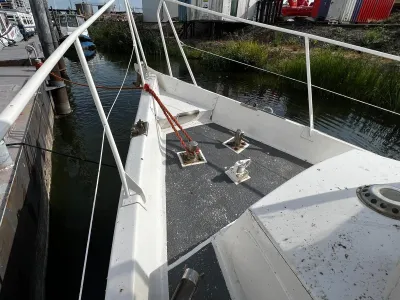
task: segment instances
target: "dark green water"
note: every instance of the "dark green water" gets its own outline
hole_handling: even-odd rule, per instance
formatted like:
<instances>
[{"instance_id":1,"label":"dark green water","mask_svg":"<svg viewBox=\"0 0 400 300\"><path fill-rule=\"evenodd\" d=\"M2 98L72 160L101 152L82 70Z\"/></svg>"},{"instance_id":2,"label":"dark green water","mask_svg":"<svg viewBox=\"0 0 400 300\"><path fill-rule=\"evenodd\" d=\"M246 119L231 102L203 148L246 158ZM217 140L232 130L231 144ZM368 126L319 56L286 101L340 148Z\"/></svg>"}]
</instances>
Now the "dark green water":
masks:
<instances>
[{"instance_id":1,"label":"dark green water","mask_svg":"<svg viewBox=\"0 0 400 300\"><path fill-rule=\"evenodd\" d=\"M53 170L51 197L49 255L47 275L47 299L77 299L79 289L98 165L87 163L53 155ZM324 132L379 154L400 160L400 117L387 113L338 97L330 97L323 93L314 94L315 127ZM282 116L303 124L308 124L308 109L306 88L284 83L277 87L275 78L260 72L239 71L235 73L229 72L212 72L194 60L192 67L198 83L202 87L250 104L255 104L260 108L271 107L277 115ZM104 299L104 294L115 219L121 185L116 168L102 167L101 175L85 281L83 299ZM54 150L93 160L98 160L100 148L102 130L101 123L88 88L71 86L73 111L71 115L56 120ZM139 101L140 93L136 91L123 91L109 120L121 156L124 162L128 150L130 129L133 124ZM96 84L118 86L122 81L128 61L127 56L104 56L100 54L89 62ZM80 63L67 61L68 73L73 81L85 82ZM184 80L191 81L185 66L180 60L173 60L172 65L174 76ZM117 91L98 90L106 113L114 99ZM158 58L148 58L150 66L166 73L165 63ZM103 162L114 164L111 152L106 141ZM133 70L128 77L127 84L131 83L137 78Z\"/></svg>"}]
</instances>

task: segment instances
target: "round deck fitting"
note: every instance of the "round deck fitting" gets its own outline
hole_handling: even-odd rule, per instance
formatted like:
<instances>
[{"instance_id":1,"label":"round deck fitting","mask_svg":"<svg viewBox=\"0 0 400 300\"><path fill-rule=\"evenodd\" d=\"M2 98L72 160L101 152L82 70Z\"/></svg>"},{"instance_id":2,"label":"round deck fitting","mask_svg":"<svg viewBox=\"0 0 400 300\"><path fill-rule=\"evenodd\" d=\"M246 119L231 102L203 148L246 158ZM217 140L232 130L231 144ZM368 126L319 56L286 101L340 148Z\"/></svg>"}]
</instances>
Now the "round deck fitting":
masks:
<instances>
[{"instance_id":1,"label":"round deck fitting","mask_svg":"<svg viewBox=\"0 0 400 300\"><path fill-rule=\"evenodd\" d=\"M385 216L398 220L400 220L400 189L394 187L389 185L367 185L358 188L356 192L359 199L366 205L373 210Z\"/></svg>"}]
</instances>

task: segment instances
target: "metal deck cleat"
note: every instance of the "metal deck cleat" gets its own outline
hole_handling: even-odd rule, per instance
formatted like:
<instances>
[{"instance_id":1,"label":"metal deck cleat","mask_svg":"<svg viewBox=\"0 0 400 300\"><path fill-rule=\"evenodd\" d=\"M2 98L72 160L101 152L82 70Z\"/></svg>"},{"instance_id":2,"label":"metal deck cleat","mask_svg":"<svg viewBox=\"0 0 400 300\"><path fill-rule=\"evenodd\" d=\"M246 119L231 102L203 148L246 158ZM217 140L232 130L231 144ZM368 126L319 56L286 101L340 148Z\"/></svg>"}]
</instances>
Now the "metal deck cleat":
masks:
<instances>
[{"instance_id":1,"label":"metal deck cleat","mask_svg":"<svg viewBox=\"0 0 400 300\"><path fill-rule=\"evenodd\" d=\"M177 154L179 159L181 163L181 166L184 167L195 165L202 164L207 162L201 150L199 149L198 144L196 141L190 141L187 145L187 151L178 152Z\"/></svg>"},{"instance_id":2,"label":"metal deck cleat","mask_svg":"<svg viewBox=\"0 0 400 300\"><path fill-rule=\"evenodd\" d=\"M224 145L238 154L240 153L248 147L250 145L244 139L244 132L240 129L239 129L235 132L235 136L229 139L222 144Z\"/></svg>"},{"instance_id":3,"label":"metal deck cleat","mask_svg":"<svg viewBox=\"0 0 400 300\"><path fill-rule=\"evenodd\" d=\"M243 160L240 160L236 162L234 166L231 167L225 172L233 182L237 185L251 178L249 175L249 171L247 169L251 162L251 159L247 159Z\"/></svg>"}]
</instances>

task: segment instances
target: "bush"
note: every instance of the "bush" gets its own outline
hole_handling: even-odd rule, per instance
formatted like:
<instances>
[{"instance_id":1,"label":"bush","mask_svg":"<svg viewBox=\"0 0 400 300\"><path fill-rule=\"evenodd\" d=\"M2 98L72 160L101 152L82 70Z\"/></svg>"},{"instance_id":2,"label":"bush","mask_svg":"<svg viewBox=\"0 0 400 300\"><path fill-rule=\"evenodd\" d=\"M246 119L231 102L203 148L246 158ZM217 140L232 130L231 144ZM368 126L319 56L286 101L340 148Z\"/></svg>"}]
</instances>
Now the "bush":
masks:
<instances>
[{"instance_id":1,"label":"bush","mask_svg":"<svg viewBox=\"0 0 400 300\"><path fill-rule=\"evenodd\" d=\"M132 40L128 22L116 20L109 20L97 20L90 28L90 35L98 48L108 51L126 52L130 53L132 50ZM146 54L159 54L162 50L162 44L158 33L151 30L147 30L140 26L138 29L143 48Z\"/></svg>"}]
</instances>

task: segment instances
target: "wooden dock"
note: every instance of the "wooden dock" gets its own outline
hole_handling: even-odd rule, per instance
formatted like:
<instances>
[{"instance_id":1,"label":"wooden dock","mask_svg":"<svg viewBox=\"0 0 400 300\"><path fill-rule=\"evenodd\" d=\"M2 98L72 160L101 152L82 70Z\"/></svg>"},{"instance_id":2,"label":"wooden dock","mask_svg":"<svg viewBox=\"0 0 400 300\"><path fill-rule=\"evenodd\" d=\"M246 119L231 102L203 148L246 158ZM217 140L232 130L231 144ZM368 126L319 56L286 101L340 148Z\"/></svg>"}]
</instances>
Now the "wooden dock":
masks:
<instances>
[{"instance_id":1,"label":"wooden dock","mask_svg":"<svg viewBox=\"0 0 400 300\"><path fill-rule=\"evenodd\" d=\"M27 44L33 46L37 50L39 58L44 56L42 50L37 34L27 41L23 41L17 42L15 46L5 47L0 50L0 67L13 66L26 66L30 65L28 55L26 48ZM31 56L32 60L34 58L34 54L32 52ZM32 63L33 65L33 60Z\"/></svg>"},{"instance_id":2,"label":"wooden dock","mask_svg":"<svg viewBox=\"0 0 400 300\"><path fill-rule=\"evenodd\" d=\"M53 142L53 124L54 120L51 94L46 91L47 87L43 84L12 126L4 138L12 164L0 170L0 242L2 246L0 261L1 295L5 299L41 299L45 289L45 269L47 257L48 217L49 192L51 176L51 154L29 145L51 150ZM6 47L0 50L0 111L5 108L36 71L35 67L30 65L27 52L25 48L28 44L35 45L39 56L43 56L37 36L27 41L18 42L16 46ZM2 155L2 162L6 161Z\"/></svg>"}]
</instances>

